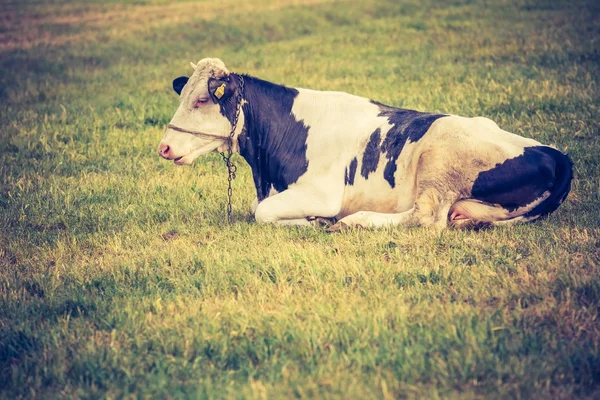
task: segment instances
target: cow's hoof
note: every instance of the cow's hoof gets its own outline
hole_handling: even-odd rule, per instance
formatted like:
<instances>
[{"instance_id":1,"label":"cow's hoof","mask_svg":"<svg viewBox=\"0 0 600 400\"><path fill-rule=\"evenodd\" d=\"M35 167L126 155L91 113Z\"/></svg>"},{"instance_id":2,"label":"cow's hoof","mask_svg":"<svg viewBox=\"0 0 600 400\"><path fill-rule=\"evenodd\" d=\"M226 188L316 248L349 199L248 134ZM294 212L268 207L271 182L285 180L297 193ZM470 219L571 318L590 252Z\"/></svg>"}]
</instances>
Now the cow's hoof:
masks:
<instances>
[{"instance_id":1,"label":"cow's hoof","mask_svg":"<svg viewBox=\"0 0 600 400\"><path fill-rule=\"evenodd\" d=\"M335 221L334 219L325 218L321 217L316 217L313 221L314 226L330 228L331 227L334 225Z\"/></svg>"},{"instance_id":2,"label":"cow's hoof","mask_svg":"<svg viewBox=\"0 0 600 400\"><path fill-rule=\"evenodd\" d=\"M341 221L340 221L335 224L329 227L326 231L330 233L335 232L341 231L348 230L352 228L351 226Z\"/></svg>"},{"instance_id":3,"label":"cow's hoof","mask_svg":"<svg viewBox=\"0 0 600 400\"><path fill-rule=\"evenodd\" d=\"M312 226L317 227L323 228L327 228L331 226L336 222L336 218L315 217L306 217L306 219L310 222Z\"/></svg>"}]
</instances>

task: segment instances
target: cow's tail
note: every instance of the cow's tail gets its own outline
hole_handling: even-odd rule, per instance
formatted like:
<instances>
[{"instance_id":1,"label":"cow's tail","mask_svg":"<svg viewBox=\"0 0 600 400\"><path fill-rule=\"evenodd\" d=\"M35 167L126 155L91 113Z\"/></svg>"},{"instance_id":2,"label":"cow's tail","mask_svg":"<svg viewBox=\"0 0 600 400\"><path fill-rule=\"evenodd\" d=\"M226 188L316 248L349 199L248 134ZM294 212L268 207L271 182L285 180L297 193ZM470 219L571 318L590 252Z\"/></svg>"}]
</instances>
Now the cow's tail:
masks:
<instances>
[{"instance_id":1,"label":"cow's tail","mask_svg":"<svg viewBox=\"0 0 600 400\"><path fill-rule=\"evenodd\" d=\"M573 174L573 165L569 157L556 149L549 147L544 147L542 151L555 160L555 177L553 185L538 198L529 204L516 209L510 210L498 204L492 204L472 198L459 200L451 206L448 216L450 226L457 227L473 227L532 221L546 216L556 210L565 199L570 191Z\"/></svg>"}]
</instances>

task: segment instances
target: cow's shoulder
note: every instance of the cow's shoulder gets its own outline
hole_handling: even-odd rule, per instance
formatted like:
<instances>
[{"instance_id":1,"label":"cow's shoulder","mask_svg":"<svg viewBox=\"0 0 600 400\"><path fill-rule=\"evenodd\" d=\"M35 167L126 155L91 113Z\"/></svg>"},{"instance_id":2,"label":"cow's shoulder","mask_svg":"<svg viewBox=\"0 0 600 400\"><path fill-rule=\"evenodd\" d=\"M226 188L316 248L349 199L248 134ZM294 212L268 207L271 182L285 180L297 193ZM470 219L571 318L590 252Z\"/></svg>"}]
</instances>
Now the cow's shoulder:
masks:
<instances>
[{"instance_id":1,"label":"cow's shoulder","mask_svg":"<svg viewBox=\"0 0 600 400\"><path fill-rule=\"evenodd\" d=\"M284 190L306 172L308 165L306 154L306 144L309 128L304 122L293 114L292 109L299 93L298 89L288 87L250 76L244 76L245 81L243 110L245 121L245 128L239 138L240 152L250 165L258 192L259 201L267 197L272 187L279 192Z\"/></svg>"}]
</instances>

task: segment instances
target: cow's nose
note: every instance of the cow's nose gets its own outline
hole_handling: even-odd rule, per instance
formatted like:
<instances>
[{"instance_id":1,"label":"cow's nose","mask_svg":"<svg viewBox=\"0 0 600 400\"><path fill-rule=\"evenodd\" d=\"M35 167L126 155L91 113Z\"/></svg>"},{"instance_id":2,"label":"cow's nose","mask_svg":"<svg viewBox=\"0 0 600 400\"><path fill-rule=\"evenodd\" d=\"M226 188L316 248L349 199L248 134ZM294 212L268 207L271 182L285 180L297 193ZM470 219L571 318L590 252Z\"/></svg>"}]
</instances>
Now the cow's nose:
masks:
<instances>
[{"instance_id":1,"label":"cow's nose","mask_svg":"<svg viewBox=\"0 0 600 400\"><path fill-rule=\"evenodd\" d=\"M159 155L166 159L169 159L170 157L170 151L171 149L169 145L167 144L161 143L159 146L158 151Z\"/></svg>"}]
</instances>

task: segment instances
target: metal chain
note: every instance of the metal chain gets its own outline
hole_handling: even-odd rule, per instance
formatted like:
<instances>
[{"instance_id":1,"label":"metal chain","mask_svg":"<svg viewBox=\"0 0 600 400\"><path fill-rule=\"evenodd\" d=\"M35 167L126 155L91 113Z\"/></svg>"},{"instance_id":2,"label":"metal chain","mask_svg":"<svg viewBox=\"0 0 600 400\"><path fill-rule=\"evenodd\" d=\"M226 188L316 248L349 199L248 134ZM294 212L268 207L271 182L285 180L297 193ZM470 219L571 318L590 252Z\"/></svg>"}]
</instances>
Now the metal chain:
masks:
<instances>
[{"instance_id":1,"label":"metal chain","mask_svg":"<svg viewBox=\"0 0 600 400\"><path fill-rule=\"evenodd\" d=\"M231 133L228 138L228 146L227 155L223 152L220 153L228 169L228 188L227 193L228 197L227 212L228 223L232 224L232 182L236 177L237 166L230 160L233 154L232 148L233 146L233 140L237 126L242 105L243 92L244 86L244 80L242 76L238 75L240 83L240 87L237 92L236 107L236 111L232 125Z\"/></svg>"}]
</instances>

